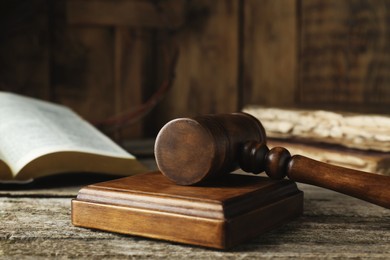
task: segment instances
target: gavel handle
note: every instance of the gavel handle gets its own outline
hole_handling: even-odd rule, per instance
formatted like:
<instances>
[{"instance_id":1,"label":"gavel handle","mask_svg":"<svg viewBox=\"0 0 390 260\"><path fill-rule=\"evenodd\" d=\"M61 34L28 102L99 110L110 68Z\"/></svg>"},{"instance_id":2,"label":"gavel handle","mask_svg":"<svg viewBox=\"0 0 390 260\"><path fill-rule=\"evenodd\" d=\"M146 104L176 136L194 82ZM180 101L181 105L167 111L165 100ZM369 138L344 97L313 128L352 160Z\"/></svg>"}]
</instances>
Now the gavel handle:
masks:
<instances>
[{"instance_id":1,"label":"gavel handle","mask_svg":"<svg viewBox=\"0 0 390 260\"><path fill-rule=\"evenodd\" d=\"M313 185L329 189L348 195L361 199L386 208L390 208L390 177L382 175L369 173L365 172L336 166L317 161L300 155L295 155L290 160L287 167L287 174L288 178L294 181Z\"/></svg>"},{"instance_id":2,"label":"gavel handle","mask_svg":"<svg viewBox=\"0 0 390 260\"><path fill-rule=\"evenodd\" d=\"M270 178L275 179L281 179L286 176L293 181L309 184L329 189L361 199L386 208L390 208L390 176L379 175L332 165L321 162L298 155L291 156L286 148L276 147L270 150L265 144L254 142L249 142L244 145L239 162L242 169L249 172L258 173L265 171Z\"/></svg>"}]
</instances>

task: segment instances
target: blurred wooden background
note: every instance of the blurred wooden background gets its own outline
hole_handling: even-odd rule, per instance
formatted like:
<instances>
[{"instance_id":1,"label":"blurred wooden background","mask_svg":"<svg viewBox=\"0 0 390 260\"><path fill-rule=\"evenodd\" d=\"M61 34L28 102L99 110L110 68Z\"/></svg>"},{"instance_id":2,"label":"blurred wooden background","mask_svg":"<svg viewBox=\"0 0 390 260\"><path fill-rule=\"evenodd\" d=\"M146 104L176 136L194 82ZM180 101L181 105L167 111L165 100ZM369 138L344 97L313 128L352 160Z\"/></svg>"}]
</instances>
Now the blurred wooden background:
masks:
<instances>
[{"instance_id":1,"label":"blurred wooden background","mask_svg":"<svg viewBox=\"0 0 390 260\"><path fill-rule=\"evenodd\" d=\"M168 93L146 118L115 131L116 138L129 138L154 136L163 124L174 117L211 113L236 111L249 104L283 107L303 107L371 113L390 113L390 1L384 0L240 0L158 0L1 0L0 5L0 90L11 91L68 105L91 122L99 122L125 111L135 111L157 91L169 74L169 65L175 53L179 52L172 86Z\"/></svg>"}]
</instances>

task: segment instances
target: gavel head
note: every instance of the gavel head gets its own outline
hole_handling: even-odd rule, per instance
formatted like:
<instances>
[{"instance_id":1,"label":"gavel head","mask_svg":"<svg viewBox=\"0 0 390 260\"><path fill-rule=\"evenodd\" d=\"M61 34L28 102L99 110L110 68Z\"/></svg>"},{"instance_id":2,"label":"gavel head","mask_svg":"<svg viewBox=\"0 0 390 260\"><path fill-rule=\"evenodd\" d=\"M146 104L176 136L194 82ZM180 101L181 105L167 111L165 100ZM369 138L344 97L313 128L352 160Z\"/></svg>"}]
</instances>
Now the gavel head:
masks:
<instances>
[{"instance_id":1,"label":"gavel head","mask_svg":"<svg viewBox=\"0 0 390 260\"><path fill-rule=\"evenodd\" d=\"M161 129L157 137L155 145L155 155L157 164L161 172L167 177L178 184L183 185L190 185L214 179L223 174L228 173L238 168L238 163L243 146L249 141L253 141L265 144L266 140L265 130L259 121L252 116L244 113L236 113L232 114L223 114L202 116L193 118L181 118L170 121Z\"/></svg>"}]
</instances>

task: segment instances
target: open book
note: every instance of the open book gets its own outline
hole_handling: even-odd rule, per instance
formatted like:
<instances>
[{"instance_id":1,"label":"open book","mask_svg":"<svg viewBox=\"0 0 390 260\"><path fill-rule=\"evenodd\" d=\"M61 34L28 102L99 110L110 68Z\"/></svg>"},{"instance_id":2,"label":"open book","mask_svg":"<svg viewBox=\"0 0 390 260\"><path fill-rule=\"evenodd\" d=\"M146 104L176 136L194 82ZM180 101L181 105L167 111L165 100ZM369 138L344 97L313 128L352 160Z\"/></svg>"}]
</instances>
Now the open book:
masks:
<instances>
[{"instance_id":1,"label":"open book","mask_svg":"<svg viewBox=\"0 0 390 260\"><path fill-rule=\"evenodd\" d=\"M147 171L136 159L136 158L121 148L111 140L85 121L71 110L63 106L10 93L0 91L0 182L15 181L26 181L36 178L60 173L77 172L89 172L119 175L129 175Z\"/></svg>"}]
</instances>

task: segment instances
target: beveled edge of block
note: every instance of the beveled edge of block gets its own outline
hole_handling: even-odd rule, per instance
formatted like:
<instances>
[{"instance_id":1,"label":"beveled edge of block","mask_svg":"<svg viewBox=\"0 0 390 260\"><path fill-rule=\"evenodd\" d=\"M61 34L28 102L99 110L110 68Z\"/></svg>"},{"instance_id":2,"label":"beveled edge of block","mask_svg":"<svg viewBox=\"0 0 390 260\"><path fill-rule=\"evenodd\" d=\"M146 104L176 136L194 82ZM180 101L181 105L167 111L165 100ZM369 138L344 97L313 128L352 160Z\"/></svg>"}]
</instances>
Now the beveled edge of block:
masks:
<instances>
[{"instance_id":1,"label":"beveled edge of block","mask_svg":"<svg viewBox=\"0 0 390 260\"><path fill-rule=\"evenodd\" d=\"M271 203L298 191L296 184L290 180L274 181L269 178L243 175L232 174L228 176L231 180L241 182L239 187L231 186L224 186L220 187L210 186L201 187L197 186L180 186L171 182L158 172L150 172L146 173L105 182L86 186L80 190L77 196L77 200L106 204L161 211L171 213L216 219L223 219L233 217ZM155 188L149 183L155 181L159 183ZM216 197L214 193L226 194ZM138 180L145 178L145 184ZM148 190L140 186L148 186Z\"/></svg>"},{"instance_id":2,"label":"beveled edge of block","mask_svg":"<svg viewBox=\"0 0 390 260\"><path fill-rule=\"evenodd\" d=\"M153 197L150 193L145 195L147 199L143 201L142 194L123 194L123 191L113 190L100 190L94 185L83 188L76 199L72 200L72 223L76 226L145 237L220 249L228 249L257 236L269 230L277 227L302 214L303 208L303 192L298 189L295 183L289 181L285 184L290 187L272 200L264 200L267 202L250 208L246 207L238 208L241 204L249 204L253 202L252 198L256 200L256 195L249 192L249 196L240 196L229 198L229 200L218 203L214 201L202 200L191 201L187 196L188 204L182 207L186 199ZM229 206L235 209L235 214L228 214ZM189 204L195 210L188 210ZM97 200L93 201L93 196L98 196ZM148 204L151 200L154 203Z\"/></svg>"},{"instance_id":3,"label":"beveled edge of block","mask_svg":"<svg viewBox=\"0 0 390 260\"><path fill-rule=\"evenodd\" d=\"M213 219L163 212L155 210L150 210L82 201L75 199L72 200L72 224L76 226L81 227L144 237L199 246L226 250L280 226L297 217L302 214L303 208L303 193L300 191L295 194L286 197L263 207L232 218L220 219Z\"/></svg>"}]
</instances>

